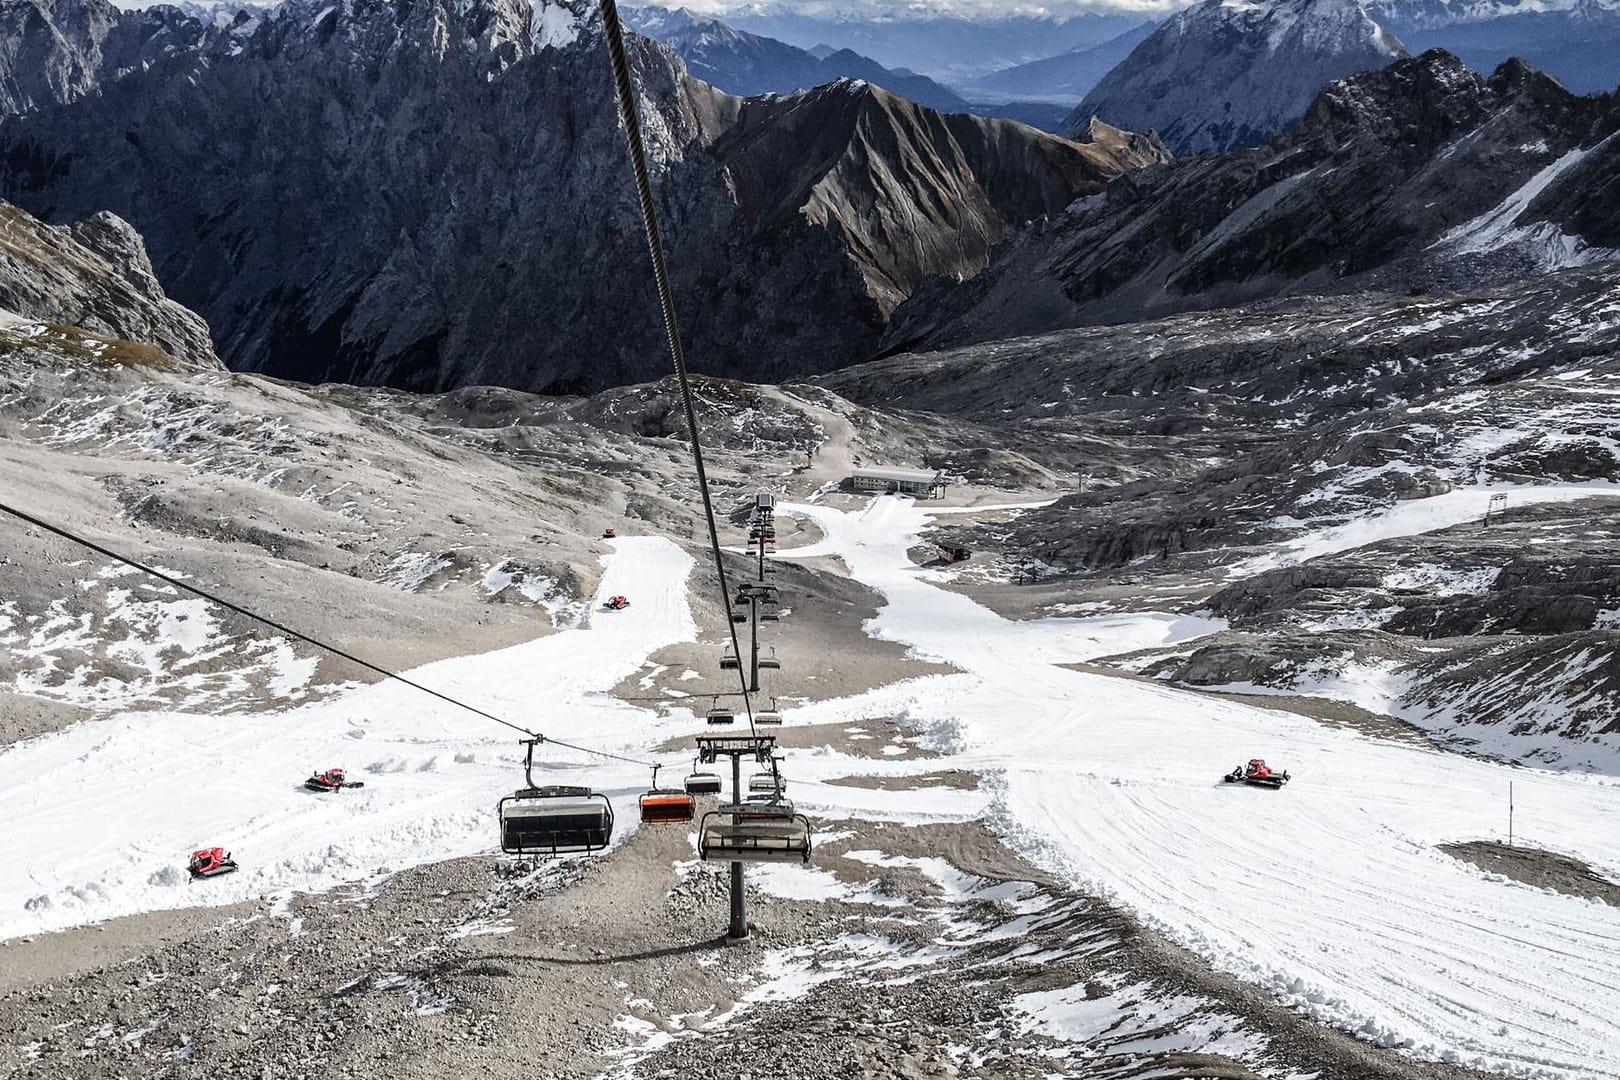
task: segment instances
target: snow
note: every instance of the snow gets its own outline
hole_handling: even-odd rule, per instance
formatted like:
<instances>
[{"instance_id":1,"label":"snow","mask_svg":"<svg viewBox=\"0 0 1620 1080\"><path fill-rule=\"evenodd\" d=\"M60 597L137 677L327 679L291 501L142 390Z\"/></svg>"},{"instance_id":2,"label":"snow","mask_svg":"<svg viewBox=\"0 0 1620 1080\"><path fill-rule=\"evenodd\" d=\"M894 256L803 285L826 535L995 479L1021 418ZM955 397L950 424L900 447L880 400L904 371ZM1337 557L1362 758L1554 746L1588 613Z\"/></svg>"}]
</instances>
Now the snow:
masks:
<instances>
[{"instance_id":1,"label":"snow","mask_svg":"<svg viewBox=\"0 0 1620 1080\"><path fill-rule=\"evenodd\" d=\"M547 0L534 0L532 7L531 35L536 48L565 48L579 39L582 19L566 6Z\"/></svg>"},{"instance_id":2,"label":"snow","mask_svg":"<svg viewBox=\"0 0 1620 1080\"><path fill-rule=\"evenodd\" d=\"M1602 143L1595 147L1570 150L1539 171L1497 206L1448 231L1432 246L1463 254L1481 254L1512 248L1522 249L1531 255L1544 272L1617 258L1620 252L1592 247L1580 237L1566 234L1554 224L1544 221L1519 224L1521 218L1539 195L1566 173L1576 168Z\"/></svg>"},{"instance_id":3,"label":"snow","mask_svg":"<svg viewBox=\"0 0 1620 1080\"><path fill-rule=\"evenodd\" d=\"M1384 540L1427 533L1482 519L1494 494L1507 494L1509 507L1533 504L1567 502L1595 496L1620 497L1620 485L1599 482L1579 484L1492 484L1462 488L1428 498L1403 501L1374 513L1284 541L1272 551L1226 567L1228 579L1243 578L1322 556L1363 547ZM1280 521L1275 524L1284 527L1290 522Z\"/></svg>"},{"instance_id":4,"label":"snow","mask_svg":"<svg viewBox=\"0 0 1620 1080\"><path fill-rule=\"evenodd\" d=\"M394 682L361 687L299 708L260 714L200 715L183 711L126 712L12 746L0 753L0 806L9 821L0 843L0 939L52 930L141 911L240 901L290 889L316 890L410 865L489 850L495 843L495 801L521 784L519 735ZM592 613L580 626L502 651L433 663L408 673L412 679L551 736L633 756L673 734L673 724L604 694L661 647L696 636L684 591L692 560L660 537L613 541L597 599L622 592L636 601L625 611ZM643 791L650 775L638 767L557 749L544 767L542 782L587 783L619 800ZM180 869L191 849L218 844L232 851L242 867L236 874L191 884ZM335 766L366 776L365 788L322 796L301 790L301 782L313 769ZM63 847L59 838L88 828L95 842ZM635 827L631 817L619 815L619 835Z\"/></svg>"},{"instance_id":5,"label":"snow","mask_svg":"<svg viewBox=\"0 0 1620 1080\"><path fill-rule=\"evenodd\" d=\"M903 820L922 820L981 801L986 821L1039 867L1123 906L1148 925L1313 1018L1409 1054L1522 1077L1597 1078L1620 1074L1620 909L1493 877L1436 849L1440 843L1505 835L1507 782L1514 781L1519 841L1576 854L1610 877L1620 874L1620 782L1612 777L1512 768L1327 727L1303 717L1054 665L1176 640L1198 627L1164 615L1010 623L970 599L938 589L905 556L928 523L927 511L906 499L887 496L852 514L814 505L779 506L779 513L810 518L823 532L825 547L886 600L867 630L960 670L790 711L789 723L856 722L884 707L932 733L943 758L867 763L871 773L969 768L982 776L980 791L879 792L801 780L832 766L832 755L797 755L789 767L802 802L824 816L870 816L876 796ZM1487 491L1397 507L1360 533L1318 537L1293 557L1436 527L1451 515L1482 513ZM1259 754L1291 770L1295 781L1278 793L1222 784L1217 777L1232 763ZM1072 1002L1024 1002L1052 1023ZM1581 497L1579 488L1541 489L1542 497Z\"/></svg>"}]
</instances>

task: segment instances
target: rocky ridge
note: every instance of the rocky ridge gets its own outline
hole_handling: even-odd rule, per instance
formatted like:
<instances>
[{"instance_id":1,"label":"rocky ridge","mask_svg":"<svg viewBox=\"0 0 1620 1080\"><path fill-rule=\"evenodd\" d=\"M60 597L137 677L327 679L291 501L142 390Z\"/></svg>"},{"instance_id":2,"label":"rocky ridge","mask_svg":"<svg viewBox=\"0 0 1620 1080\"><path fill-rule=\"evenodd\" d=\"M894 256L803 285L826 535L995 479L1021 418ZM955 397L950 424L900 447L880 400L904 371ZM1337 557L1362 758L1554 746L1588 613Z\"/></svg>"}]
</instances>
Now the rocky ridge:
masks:
<instances>
[{"instance_id":1,"label":"rocky ridge","mask_svg":"<svg viewBox=\"0 0 1620 1080\"><path fill-rule=\"evenodd\" d=\"M207 318L228 365L308 381L338 380L432 390L484 382L545 391L592 390L661 374L661 330L646 275L622 272L645 263L644 244L632 197L601 38L588 5L489 0L398 5L389 0L293 1L258 16L242 15L195 52L116 80L94 97L0 123L0 186L26 208L55 221L111 209L140 229L168 292ZM1085 147L1006 122L939 116L869 85L843 81L791 99L737 100L693 79L667 48L640 37L631 39L688 350L701 371L766 379L822 370L870 353L891 309L925 277L972 275L1005 231L1091 193L1154 152L1104 140Z\"/></svg>"},{"instance_id":2,"label":"rocky ridge","mask_svg":"<svg viewBox=\"0 0 1620 1080\"><path fill-rule=\"evenodd\" d=\"M1088 324L1126 322L1176 311L1248 304L1287 294L1366 289L1427 293L1610 260L1620 255L1620 190L1613 180L1620 162L1620 109L1612 96L1580 97L1516 62L1483 79L1449 54L1434 51L1327 86L1295 129L1255 151L1194 157L1131 173L1097 197L1078 200L1063 215L1019 231L998 247L986 272L964 283L937 281L913 296L897 313L884 338L887 349L936 348Z\"/></svg>"}]
</instances>

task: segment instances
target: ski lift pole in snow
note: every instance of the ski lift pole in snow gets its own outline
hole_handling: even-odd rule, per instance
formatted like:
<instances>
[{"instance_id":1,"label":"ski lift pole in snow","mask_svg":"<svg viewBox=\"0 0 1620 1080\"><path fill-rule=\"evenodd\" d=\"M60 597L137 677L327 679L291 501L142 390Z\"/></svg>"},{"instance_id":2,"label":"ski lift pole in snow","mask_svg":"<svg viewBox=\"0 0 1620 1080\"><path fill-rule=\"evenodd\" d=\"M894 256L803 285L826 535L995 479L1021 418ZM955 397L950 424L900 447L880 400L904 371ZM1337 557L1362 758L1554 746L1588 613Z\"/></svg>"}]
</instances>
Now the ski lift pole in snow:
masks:
<instances>
[{"instance_id":1,"label":"ski lift pole in snow","mask_svg":"<svg viewBox=\"0 0 1620 1080\"><path fill-rule=\"evenodd\" d=\"M1509 780L1508 807L1509 813L1508 846L1512 848L1514 839L1514 811L1513 782Z\"/></svg>"},{"instance_id":2,"label":"ski lift pole in snow","mask_svg":"<svg viewBox=\"0 0 1620 1080\"><path fill-rule=\"evenodd\" d=\"M1491 524L1491 520L1493 516L1499 517L1506 512L1507 494L1498 492L1491 495L1489 499L1487 509L1482 521L1482 526L1487 527Z\"/></svg>"}]
</instances>

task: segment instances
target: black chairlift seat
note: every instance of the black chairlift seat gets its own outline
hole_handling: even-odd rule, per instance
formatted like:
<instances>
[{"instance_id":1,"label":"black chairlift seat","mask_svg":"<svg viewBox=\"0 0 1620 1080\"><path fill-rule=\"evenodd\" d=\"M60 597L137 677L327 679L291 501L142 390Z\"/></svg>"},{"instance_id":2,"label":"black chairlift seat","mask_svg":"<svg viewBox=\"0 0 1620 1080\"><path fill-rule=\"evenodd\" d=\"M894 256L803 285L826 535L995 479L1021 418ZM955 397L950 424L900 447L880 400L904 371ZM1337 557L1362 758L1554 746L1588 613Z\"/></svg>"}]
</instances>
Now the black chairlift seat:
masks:
<instances>
[{"instance_id":1,"label":"black chairlift seat","mask_svg":"<svg viewBox=\"0 0 1620 1080\"><path fill-rule=\"evenodd\" d=\"M774 709L769 710L765 710L755 714L754 720L756 725L763 726L779 726L783 723L781 714Z\"/></svg>"},{"instance_id":2,"label":"black chairlift seat","mask_svg":"<svg viewBox=\"0 0 1620 1080\"><path fill-rule=\"evenodd\" d=\"M738 624L747 624L748 617L745 612L738 610L734 610L731 617L731 622Z\"/></svg>"},{"instance_id":3,"label":"black chairlift seat","mask_svg":"<svg viewBox=\"0 0 1620 1080\"><path fill-rule=\"evenodd\" d=\"M761 670L779 670L781 667L781 661L773 655L768 657L761 657L758 662L758 665Z\"/></svg>"},{"instance_id":4,"label":"black chairlift seat","mask_svg":"<svg viewBox=\"0 0 1620 1080\"><path fill-rule=\"evenodd\" d=\"M723 655L720 661L720 670L738 670L740 667L739 659L735 656L728 653Z\"/></svg>"},{"instance_id":5,"label":"black chairlift seat","mask_svg":"<svg viewBox=\"0 0 1620 1080\"><path fill-rule=\"evenodd\" d=\"M735 723L735 715L733 711L725 707L716 705L709 710L706 715L706 723L712 726L721 725L729 725Z\"/></svg>"},{"instance_id":6,"label":"black chairlift seat","mask_svg":"<svg viewBox=\"0 0 1620 1080\"><path fill-rule=\"evenodd\" d=\"M685 779L684 786L685 791L691 795L714 795L722 792L723 782L719 773L696 770Z\"/></svg>"},{"instance_id":7,"label":"black chairlift seat","mask_svg":"<svg viewBox=\"0 0 1620 1080\"><path fill-rule=\"evenodd\" d=\"M586 787L548 786L522 789L500 800L498 810L501 826L501 849L505 853L528 855L556 855L599 851L609 846L613 830L614 816L609 798Z\"/></svg>"},{"instance_id":8,"label":"black chairlift seat","mask_svg":"<svg viewBox=\"0 0 1620 1080\"><path fill-rule=\"evenodd\" d=\"M705 813L699 831L699 855L703 860L757 862L810 862L812 836L808 819L789 810L786 814L752 815L735 820L725 806L719 811ZM748 804L747 809L754 810L770 804Z\"/></svg>"}]
</instances>

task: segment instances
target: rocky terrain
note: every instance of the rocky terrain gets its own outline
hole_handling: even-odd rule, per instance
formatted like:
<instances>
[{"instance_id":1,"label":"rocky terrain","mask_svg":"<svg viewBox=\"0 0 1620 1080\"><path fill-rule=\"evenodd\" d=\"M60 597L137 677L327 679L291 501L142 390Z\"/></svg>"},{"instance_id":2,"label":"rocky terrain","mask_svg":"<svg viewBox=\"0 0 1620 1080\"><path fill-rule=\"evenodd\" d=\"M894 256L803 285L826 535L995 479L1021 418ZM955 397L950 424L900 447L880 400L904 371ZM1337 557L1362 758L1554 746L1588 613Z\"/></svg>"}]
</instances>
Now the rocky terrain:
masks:
<instances>
[{"instance_id":1,"label":"rocky terrain","mask_svg":"<svg viewBox=\"0 0 1620 1080\"><path fill-rule=\"evenodd\" d=\"M301 0L212 29L201 46L105 85L97 96L0 123L0 189L21 206L53 222L110 210L137 226L167 292L205 317L228 366L310 381L334 380L431 390L492 382L529 390L586 391L657 377L660 334L644 275L621 273L645 259L594 7L493 0L400 7L381 0L331 6ZM734 99L692 78L671 50L640 37L631 42L644 100L689 350L700 370L767 380L824 369L870 353L890 311L926 276L975 274L1006 230L1058 210L1134 165L1163 158L1155 146L1118 138L1081 146L1007 122L937 115L867 84L840 82L792 99Z\"/></svg>"},{"instance_id":2,"label":"rocky terrain","mask_svg":"<svg viewBox=\"0 0 1620 1080\"><path fill-rule=\"evenodd\" d=\"M1098 448L1084 467L1086 489L1008 523L958 532L946 542L1005 553L998 573L1054 578L1005 603L1088 610L1169 603L1226 617L1231 632L1171 654L1127 657L1124 668L1187 685L1344 698L1377 714L1395 715L1468 748L1519 759L1611 769L1619 676L1613 638L1619 603L1614 484L1620 480L1620 435L1613 406L1620 327L1616 269L1610 263L1450 297L1313 299L1115 327L1084 329L939 353L905 354L820 378L827 387L867 405L948 414L1070 436L1083 430ZM1480 524L1493 509L1480 484L1502 495L1487 529Z\"/></svg>"},{"instance_id":3,"label":"rocky terrain","mask_svg":"<svg viewBox=\"0 0 1620 1080\"><path fill-rule=\"evenodd\" d=\"M1620 250L1620 208L1613 183L1620 119L1612 96L1574 96L1552 79L1512 62L1485 79L1446 53L1432 52L1327 86L1294 130L1251 152L1198 156L1128 174L1096 198L1077 200L1062 216L1018 232L997 249L989 270L966 282L939 282L918 292L897 312L884 338L890 350L990 341L1068 326L1122 322L1175 311L1229 306L1287 295L1372 288L1397 292L1443 291L1607 260Z\"/></svg>"},{"instance_id":4,"label":"rocky terrain","mask_svg":"<svg viewBox=\"0 0 1620 1080\"><path fill-rule=\"evenodd\" d=\"M1481 72L1488 72L1516 56L1558 78L1565 86L1578 93L1612 92L1620 82L1620 7L1611 0L1545 0L1532 6L1497 0L1376 0L1366 6L1370 16L1399 35L1415 52L1438 46L1454 53Z\"/></svg>"},{"instance_id":5,"label":"rocky terrain","mask_svg":"<svg viewBox=\"0 0 1620 1080\"><path fill-rule=\"evenodd\" d=\"M200 367L219 368L206 325L198 316L167 298L155 277L142 239L127 222L105 212L69 227L49 227L16 207L0 203L0 319L44 321L58 335L71 333L71 328L147 345L181 362Z\"/></svg>"}]
</instances>

